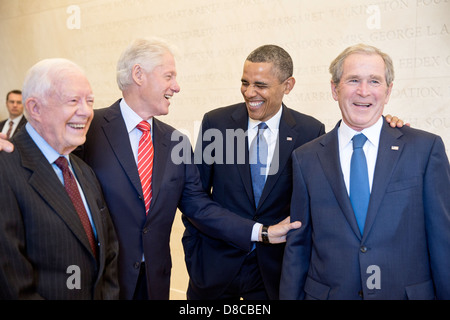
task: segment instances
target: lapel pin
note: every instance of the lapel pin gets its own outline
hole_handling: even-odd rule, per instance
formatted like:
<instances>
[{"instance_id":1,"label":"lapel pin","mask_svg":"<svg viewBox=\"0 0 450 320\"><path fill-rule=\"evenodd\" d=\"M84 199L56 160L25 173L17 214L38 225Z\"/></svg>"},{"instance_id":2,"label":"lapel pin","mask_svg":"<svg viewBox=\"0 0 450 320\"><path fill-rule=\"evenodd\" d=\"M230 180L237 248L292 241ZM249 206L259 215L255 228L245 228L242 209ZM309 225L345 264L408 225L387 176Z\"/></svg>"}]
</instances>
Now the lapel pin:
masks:
<instances>
[{"instance_id":1,"label":"lapel pin","mask_svg":"<svg viewBox=\"0 0 450 320\"><path fill-rule=\"evenodd\" d=\"M292 141L293 140L292 137L287 137L286 140L288 141Z\"/></svg>"},{"instance_id":2,"label":"lapel pin","mask_svg":"<svg viewBox=\"0 0 450 320\"><path fill-rule=\"evenodd\" d=\"M399 151L397 150L399 150L399 146L391 146L391 150Z\"/></svg>"}]
</instances>

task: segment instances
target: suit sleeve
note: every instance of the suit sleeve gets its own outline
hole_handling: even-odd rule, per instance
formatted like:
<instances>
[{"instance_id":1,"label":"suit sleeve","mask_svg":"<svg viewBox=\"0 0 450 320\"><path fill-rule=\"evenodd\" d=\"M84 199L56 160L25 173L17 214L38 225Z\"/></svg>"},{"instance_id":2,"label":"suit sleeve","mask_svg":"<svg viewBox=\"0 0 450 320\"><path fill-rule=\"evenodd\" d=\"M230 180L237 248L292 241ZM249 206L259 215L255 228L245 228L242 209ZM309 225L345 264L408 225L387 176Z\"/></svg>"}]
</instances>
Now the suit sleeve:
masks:
<instances>
[{"instance_id":1,"label":"suit sleeve","mask_svg":"<svg viewBox=\"0 0 450 320\"><path fill-rule=\"evenodd\" d=\"M20 206L14 193L9 184L9 180L4 173L9 171L6 163L0 160L0 204L1 202L0 211L0 299L43 299L36 291L36 286L33 267L26 255L26 249L24 223L20 209Z\"/></svg>"},{"instance_id":2,"label":"suit sleeve","mask_svg":"<svg viewBox=\"0 0 450 320\"><path fill-rule=\"evenodd\" d=\"M450 299L450 200L449 194L450 186L450 167L443 142L440 137L436 137L431 152L424 176L424 193L425 219L432 274L437 298L446 300Z\"/></svg>"},{"instance_id":3,"label":"suit sleeve","mask_svg":"<svg viewBox=\"0 0 450 320\"><path fill-rule=\"evenodd\" d=\"M222 207L217 203L213 201L203 189L197 165L193 164L185 164L185 181L181 199L179 203L179 208L182 212L197 229L211 237L229 242L241 249L246 251L250 251L252 246L251 237L252 228L255 222L249 219L246 219Z\"/></svg>"},{"instance_id":4,"label":"suit sleeve","mask_svg":"<svg viewBox=\"0 0 450 320\"><path fill-rule=\"evenodd\" d=\"M283 260L280 287L280 299L285 300L295 300L304 298L304 286L309 266L311 247L311 226L308 193L296 152L292 154L293 176L293 188L291 204L291 221L301 221L302 225L300 229L291 230L288 234Z\"/></svg>"}]
</instances>

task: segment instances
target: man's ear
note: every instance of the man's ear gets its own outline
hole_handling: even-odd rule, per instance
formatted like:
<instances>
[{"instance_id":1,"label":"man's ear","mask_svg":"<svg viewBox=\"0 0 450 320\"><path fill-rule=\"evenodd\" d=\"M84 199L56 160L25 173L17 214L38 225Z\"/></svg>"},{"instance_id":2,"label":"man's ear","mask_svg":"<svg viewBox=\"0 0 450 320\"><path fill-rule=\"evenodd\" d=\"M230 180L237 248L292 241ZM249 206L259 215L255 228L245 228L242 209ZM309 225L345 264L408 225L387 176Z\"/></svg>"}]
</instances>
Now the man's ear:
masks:
<instances>
[{"instance_id":1,"label":"man's ear","mask_svg":"<svg viewBox=\"0 0 450 320\"><path fill-rule=\"evenodd\" d=\"M140 86L141 85L143 81L144 71L140 65L139 64L135 64L132 69L132 78L135 83Z\"/></svg>"},{"instance_id":2,"label":"man's ear","mask_svg":"<svg viewBox=\"0 0 450 320\"><path fill-rule=\"evenodd\" d=\"M291 90L292 90L295 85L295 81L296 82L294 77L288 77L290 78L286 79L285 90L284 94L289 94Z\"/></svg>"},{"instance_id":3,"label":"man's ear","mask_svg":"<svg viewBox=\"0 0 450 320\"><path fill-rule=\"evenodd\" d=\"M330 81L331 85L331 90L333 98L336 101L338 101L338 93L337 84L336 84L332 81Z\"/></svg>"},{"instance_id":4,"label":"man's ear","mask_svg":"<svg viewBox=\"0 0 450 320\"><path fill-rule=\"evenodd\" d=\"M25 108L28 116L33 119L39 119L39 118L41 114L41 110L42 106L40 102L37 98L33 97L29 97L25 102Z\"/></svg>"}]
</instances>

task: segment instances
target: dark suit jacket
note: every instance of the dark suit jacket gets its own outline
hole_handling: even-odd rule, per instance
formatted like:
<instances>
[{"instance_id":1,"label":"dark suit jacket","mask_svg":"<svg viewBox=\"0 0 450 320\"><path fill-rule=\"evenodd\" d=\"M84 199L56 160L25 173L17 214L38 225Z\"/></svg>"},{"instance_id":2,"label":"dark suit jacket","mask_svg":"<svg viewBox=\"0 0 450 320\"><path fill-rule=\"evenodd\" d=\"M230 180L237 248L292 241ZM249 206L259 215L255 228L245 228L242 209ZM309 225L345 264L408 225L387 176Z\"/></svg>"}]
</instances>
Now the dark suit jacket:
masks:
<instances>
[{"instance_id":1,"label":"dark suit jacket","mask_svg":"<svg viewBox=\"0 0 450 320\"><path fill-rule=\"evenodd\" d=\"M26 125L27 121L27 120L24 115L19 122L18 125L11 138L15 136L20 130L20 129ZM0 122L0 133L3 128L8 120L9 119L6 119Z\"/></svg>"},{"instance_id":2,"label":"dark suit jacket","mask_svg":"<svg viewBox=\"0 0 450 320\"><path fill-rule=\"evenodd\" d=\"M302 220L302 227L288 235L283 267L283 273L280 292L282 298L291 299L307 298L326 299L413 299L450 299L450 169L442 139L435 135L408 127L392 128L384 122L381 133L369 207L364 232L361 236L357 226L356 219L347 193L340 166L338 146L337 127L328 134L296 150L293 154L294 187L291 210L291 218Z\"/></svg>"},{"instance_id":3,"label":"dark suit jacket","mask_svg":"<svg viewBox=\"0 0 450 320\"><path fill-rule=\"evenodd\" d=\"M117 260L118 244L114 229L98 183L93 172L85 163L75 156L69 156L78 181L83 189L98 233L99 255L97 263L92 253L87 237L77 213L70 199L52 167L24 128L12 139L15 149L13 153L0 152L0 299L118 299ZM78 266L82 289L68 289L67 282L72 283L69 277L77 274L67 268L73 265Z\"/></svg>"},{"instance_id":4,"label":"dark suit jacket","mask_svg":"<svg viewBox=\"0 0 450 320\"><path fill-rule=\"evenodd\" d=\"M203 186L211 195L212 199L228 209L248 219L252 219L263 224L271 225L279 222L289 215L292 185L291 154L294 149L324 133L324 125L313 118L290 109L283 105L282 114L279 127L279 140L274 154L279 154L279 167L276 173L268 176L258 207L255 207L248 157L248 143L247 138L241 146L233 140L225 138L227 129L234 130L240 129L245 133L248 128L248 115L245 103L240 103L231 106L214 110L205 115L202 124L202 135L198 140L196 152L202 152L210 145L209 138L201 139L206 131L212 128L218 130L224 138L223 150L217 150L223 152L223 165L217 162L208 165L205 161L199 165ZM186 227L183 239L187 266L190 276L189 289L206 298L214 299L221 295L238 272L247 254L230 244L207 236L199 232L191 225L187 219L183 219ZM265 245L257 242L256 249L259 266L269 298L278 300L278 292L284 245ZM246 157L238 162L237 157L242 154ZM233 164L225 164L230 156ZM210 152L206 151L205 156Z\"/></svg>"},{"instance_id":5,"label":"dark suit jacket","mask_svg":"<svg viewBox=\"0 0 450 320\"><path fill-rule=\"evenodd\" d=\"M149 295L150 299L169 299L171 260L169 243L171 230L177 207L186 215L192 218L198 228L207 233L221 237L247 251L251 249L250 236L253 222L242 219L219 207L203 191L197 167L192 163L176 163L171 159L172 151L187 145L186 160L191 160L192 149L186 137L180 135L170 126L154 118L153 125L154 165L152 182L153 196L148 216L145 215L145 208L137 166L130 146L129 137L120 109L120 99L108 108L95 110L95 116L87 136L87 141L84 147L84 159L94 170L101 184L119 239L120 248L119 261L119 280L121 288L121 299L132 299L139 273L140 263L144 254ZM171 136L177 137L185 138L181 142Z\"/></svg>"}]
</instances>

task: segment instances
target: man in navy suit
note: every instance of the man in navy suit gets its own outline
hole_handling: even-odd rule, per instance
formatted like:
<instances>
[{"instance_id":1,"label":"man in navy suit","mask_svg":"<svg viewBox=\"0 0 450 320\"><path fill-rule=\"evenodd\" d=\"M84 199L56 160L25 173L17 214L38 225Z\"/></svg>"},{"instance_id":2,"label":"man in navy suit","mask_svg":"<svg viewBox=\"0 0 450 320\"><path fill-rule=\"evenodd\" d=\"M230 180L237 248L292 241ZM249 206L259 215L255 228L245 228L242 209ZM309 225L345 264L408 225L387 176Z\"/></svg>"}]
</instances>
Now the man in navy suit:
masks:
<instances>
[{"instance_id":1,"label":"man in navy suit","mask_svg":"<svg viewBox=\"0 0 450 320\"><path fill-rule=\"evenodd\" d=\"M291 91L295 83L292 58L284 49L273 45L265 45L254 50L245 61L241 89L245 102L208 112L203 119L201 133L196 150L196 156L201 155L203 160L199 166L203 187L218 203L241 216L266 225L277 223L289 216L289 207L292 183L291 164L291 153L297 147L325 133L324 125L314 118L287 108L282 102L283 97ZM190 277L187 299L269 299L278 299L278 292L284 244L268 245L258 242L250 254L239 249L227 242L204 234L193 227L189 220L183 217L186 229L183 239L187 267ZM254 197L249 161L249 145L256 135L257 127L263 121L269 126L265 133L268 140L268 148L272 165L267 177L260 199L257 204ZM209 151L214 143L207 134L218 132L225 142L210 155ZM238 138L228 135L230 131L237 134ZM240 133L248 133L248 137Z\"/></svg>"},{"instance_id":2,"label":"man in navy suit","mask_svg":"<svg viewBox=\"0 0 450 320\"><path fill-rule=\"evenodd\" d=\"M407 127L395 128L387 126L382 117L384 105L388 102L393 87L394 71L391 58L376 48L361 44L347 48L330 65L332 94L341 109L342 119L331 132L295 150L293 154L293 171L294 183L291 207L291 219L303 221L302 228L289 233L284 256L280 296L285 299L450 299L450 196L450 167L442 139L436 135ZM353 145L362 134L365 141L360 154L364 175L354 174ZM367 185L367 204L356 205L365 195L354 196L354 192L364 191L363 184ZM366 182L355 182L357 176L365 176ZM361 214L359 207L365 207Z\"/></svg>"}]
</instances>

